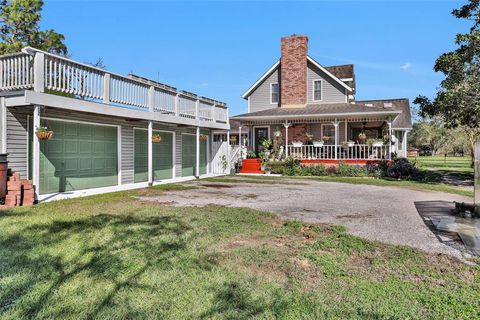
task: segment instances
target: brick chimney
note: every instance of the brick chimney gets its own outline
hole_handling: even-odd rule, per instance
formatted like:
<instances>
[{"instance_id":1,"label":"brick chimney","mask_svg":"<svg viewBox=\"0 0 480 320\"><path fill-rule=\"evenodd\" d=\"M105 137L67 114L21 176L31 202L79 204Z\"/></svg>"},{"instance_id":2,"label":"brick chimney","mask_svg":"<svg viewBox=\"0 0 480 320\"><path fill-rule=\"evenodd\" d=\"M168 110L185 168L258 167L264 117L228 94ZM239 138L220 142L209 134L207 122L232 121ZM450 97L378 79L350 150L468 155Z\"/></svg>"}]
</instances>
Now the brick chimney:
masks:
<instances>
[{"instance_id":1,"label":"brick chimney","mask_svg":"<svg viewBox=\"0 0 480 320\"><path fill-rule=\"evenodd\" d=\"M293 34L293 35L281 38L281 76L280 74L281 107L305 107L307 100L307 65L308 37L306 36Z\"/></svg>"}]
</instances>

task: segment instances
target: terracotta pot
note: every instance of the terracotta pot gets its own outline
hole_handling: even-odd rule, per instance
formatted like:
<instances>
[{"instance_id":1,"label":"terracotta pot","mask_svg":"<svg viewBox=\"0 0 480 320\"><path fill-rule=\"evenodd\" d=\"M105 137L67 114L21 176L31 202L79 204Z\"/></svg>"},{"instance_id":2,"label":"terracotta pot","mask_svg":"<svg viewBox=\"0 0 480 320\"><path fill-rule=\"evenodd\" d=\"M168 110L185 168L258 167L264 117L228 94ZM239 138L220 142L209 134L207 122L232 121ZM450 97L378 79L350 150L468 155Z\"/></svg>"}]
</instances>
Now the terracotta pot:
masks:
<instances>
[{"instance_id":1,"label":"terracotta pot","mask_svg":"<svg viewBox=\"0 0 480 320\"><path fill-rule=\"evenodd\" d=\"M39 140L50 140L53 136L53 131L36 131L35 133Z\"/></svg>"},{"instance_id":2,"label":"terracotta pot","mask_svg":"<svg viewBox=\"0 0 480 320\"><path fill-rule=\"evenodd\" d=\"M152 143L161 143L162 139L161 136L157 135L158 136L152 136Z\"/></svg>"}]
</instances>

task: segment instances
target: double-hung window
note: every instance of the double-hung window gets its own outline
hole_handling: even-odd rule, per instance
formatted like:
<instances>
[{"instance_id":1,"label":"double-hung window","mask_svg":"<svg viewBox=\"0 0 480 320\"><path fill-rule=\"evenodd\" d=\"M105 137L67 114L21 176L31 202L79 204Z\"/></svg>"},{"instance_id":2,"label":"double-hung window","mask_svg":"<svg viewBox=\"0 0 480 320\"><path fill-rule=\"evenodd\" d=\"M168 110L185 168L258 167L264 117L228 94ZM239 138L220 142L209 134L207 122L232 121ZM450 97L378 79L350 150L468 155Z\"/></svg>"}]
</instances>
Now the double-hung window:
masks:
<instances>
[{"instance_id":1,"label":"double-hung window","mask_svg":"<svg viewBox=\"0 0 480 320\"><path fill-rule=\"evenodd\" d=\"M313 101L321 101L322 99L322 80L314 80L313 83Z\"/></svg>"},{"instance_id":2,"label":"double-hung window","mask_svg":"<svg viewBox=\"0 0 480 320\"><path fill-rule=\"evenodd\" d=\"M279 101L279 84L277 83L272 83L270 89L270 95L271 99L270 100L271 104L278 103Z\"/></svg>"}]
</instances>

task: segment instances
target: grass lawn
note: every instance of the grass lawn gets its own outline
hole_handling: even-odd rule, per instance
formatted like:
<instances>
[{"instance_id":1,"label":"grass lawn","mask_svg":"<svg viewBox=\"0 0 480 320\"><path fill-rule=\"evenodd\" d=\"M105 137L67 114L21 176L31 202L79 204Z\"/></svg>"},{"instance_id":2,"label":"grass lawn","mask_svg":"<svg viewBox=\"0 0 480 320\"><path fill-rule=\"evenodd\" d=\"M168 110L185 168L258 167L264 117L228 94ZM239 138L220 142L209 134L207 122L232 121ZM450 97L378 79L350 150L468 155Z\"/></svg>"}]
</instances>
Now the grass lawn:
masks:
<instances>
[{"instance_id":1,"label":"grass lawn","mask_svg":"<svg viewBox=\"0 0 480 320\"><path fill-rule=\"evenodd\" d=\"M467 156L463 157L454 157L434 156L436 157L428 156L420 156L418 157L409 157L410 160L416 161L418 167L425 169L432 170L438 170L456 172L473 173L473 169L470 165L470 157Z\"/></svg>"},{"instance_id":2,"label":"grass lawn","mask_svg":"<svg viewBox=\"0 0 480 320\"><path fill-rule=\"evenodd\" d=\"M466 265L450 257L426 254L410 248L380 244L351 236L341 227L316 225L307 226L297 222L283 223L267 213L246 209L211 206L203 208L177 208L139 201L134 196L160 193L169 188L183 189L179 186L166 185L142 190L116 193L43 204L28 208L18 208L0 213L0 319L43 318L96 318L107 319L130 318L152 318L173 319L196 318L236 319L249 318L319 319L326 318L374 318L479 319L480 286L479 267Z\"/></svg>"}]
</instances>

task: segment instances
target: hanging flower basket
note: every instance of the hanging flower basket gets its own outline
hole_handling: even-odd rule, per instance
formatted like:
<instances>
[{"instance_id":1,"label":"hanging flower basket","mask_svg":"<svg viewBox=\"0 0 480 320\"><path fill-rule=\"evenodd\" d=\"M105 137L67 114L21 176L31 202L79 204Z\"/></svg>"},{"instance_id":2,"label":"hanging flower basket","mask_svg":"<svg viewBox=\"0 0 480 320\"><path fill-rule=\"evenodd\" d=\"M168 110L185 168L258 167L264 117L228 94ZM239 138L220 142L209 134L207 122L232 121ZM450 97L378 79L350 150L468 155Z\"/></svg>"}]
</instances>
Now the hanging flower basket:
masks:
<instances>
[{"instance_id":1,"label":"hanging flower basket","mask_svg":"<svg viewBox=\"0 0 480 320\"><path fill-rule=\"evenodd\" d=\"M38 127L35 133L38 139L41 140L50 140L53 136L53 131L49 130L45 127Z\"/></svg>"},{"instance_id":2,"label":"hanging flower basket","mask_svg":"<svg viewBox=\"0 0 480 320\"><path fill-rule=\"evenodd\" d=\"M208 139L208 135L202 134L201 134L199 138L201 142L202 141L207 141Z\"/></svg>"},{"instance_id":3,"label":"hanging flower basket","mask_svg":"<svg viewBox=\"0 0 480 320\"><path fill-rule=\"evenodd\" d=\"M161 135L157 133L158 134L153 134L152 137L152 143L160 143L162 140Z\"/></svg>"}]
</instances>

